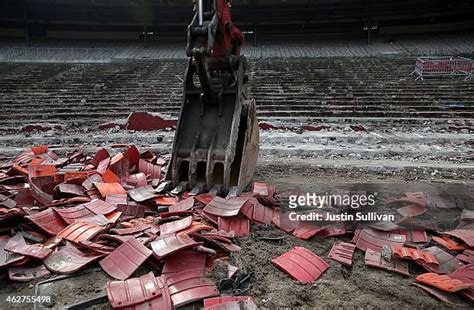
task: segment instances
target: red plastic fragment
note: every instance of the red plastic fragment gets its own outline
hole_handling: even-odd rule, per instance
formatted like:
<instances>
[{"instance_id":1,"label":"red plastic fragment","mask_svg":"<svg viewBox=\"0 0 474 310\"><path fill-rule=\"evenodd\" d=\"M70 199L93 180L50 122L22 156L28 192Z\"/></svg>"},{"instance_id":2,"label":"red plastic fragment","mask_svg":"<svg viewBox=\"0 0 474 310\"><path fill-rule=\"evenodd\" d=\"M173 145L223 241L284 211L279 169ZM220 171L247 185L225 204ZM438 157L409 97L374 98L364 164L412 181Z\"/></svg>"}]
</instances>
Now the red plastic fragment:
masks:
<instances>
[{"instance_id":1,"label":"red plastic fragment","mask_svg":"<svg viewBox=\"0 0 474 310\"><path fill-rule=\"evenodd\" d=\"M162 270L162 274L169 274L176 273L188 270L201 270L204 275L206 260L206 254L202 252L187 250L169 256L165 259L165 263Z\"/></svg>"},{"instance_id":2,"label":"red plastic fragment","mask_svg":"<svg viewBox=\"0 0 474 310\"><path fill-rule=\"evenodd\" d=\"M8 266L13 265L20 262L25 259L25 257L21 255L16 254L5 251L5 247L11 238L7 236L0 236L0 268Z\"/></svg>"},{"instance_id":3,"label":"red plastic fragment","mask_svg":"<svg viewBox=\"0 0 474 310\"><path fill-rule=\"evenodd\" d=\"M147 186L131 189L130 189L128 193L133 200L139 202L141 202L152 199L156 197L156 195L153 191L152 187L147 185Z\"/></svg>"},{"instance_id":4,"label":"red plastic fragment","mask_svg":"<svg viewBox=\"0 0 474 310\"><path fill-rule=\"evenodd\" d=\"M148 307L151 309L171 309L172 307L171 301L167 287L160 277L157 277L151 272L138 278L133 278L123 281L112 281L107 284L106 290L109 301L113 308L121 308L139 305L145 302L153 300L154 307Z\"/></svg>"},{"instance_id":5,"label":"red plastic fragment","mask_svg":"<svg viewBox=\"0 0 474 310\"><path fill-rule=\"evenodd\" d=\"M99 243L93 242L86 240L82 241L80 241L79 244L80 246L92 251L104 254L108 254L115 250L115 247L109 246Z\"/></svg>"},{"instance_id":6,"label":"red plastic fragment","mask_svg":"<svg viewBox=\"0 0 474 310\"><path fill-rule=\"evenodd\" d=\"M100 193L104 198L109 195L120 195L127 194L127 193L124 189L120 183L96 183L94 184Z\"/></svg>"},{"instance_id":7,"label":"red plastic fragment","mask_svg":"<svg viewBox=\"0 0 474 310\"><path fill-rule=\"evenodd\" d=\"M117 204L117 209L120 213L121 211L123 215L130 216L134 218L143 218L145 214L145 206L136 205L138 206L132 205L125 205L119 204L118 206Z\"/></svg>"},{"instance_id":8,"label":"red plastic fragment","mask_svg":"<svg viewBox=\"0 0 474 310\"><path fill-rule=\"evenodd\" d=\"M160 225L160 233L161 235L172 234L176 233L190 227L193 221L193 216L189 216L182 219L170 222L167 222Z\"/></svg>"},{"instance_id":9,"label":"red plastic fragment","mask_svg":"<svg viewBox=\"0 0 474 310\"><path fill-rule=\"evenodd\" d=\"M41 243L28 245L25 241L23 236L21 233L17 233L14 237L12 237L4 247L5 251L9 251L9 252L25 256L32 257L42 260L52 253L52 250L43 246Z\"/></svg>"},{"instance_id":10,"label":"red plastic fragment","mask_svg":"<svg viewBox=\"0 0 474 310\"><path fill-rule=\"evenodd\" d=\"M354 237L352 241L355 243L357 248L365 252L368 248L376 252L381 252L384 245L391 246L404 245L406 238L405 236L388 232L379 231L369 228L365 228L361 230L356 230Z\"/></svg>"},{"instance_id":11,"label":"red plastic fragment","mask_svg":"<svg viewBox=\"0 0 474 310\"><path fill-rule=\"evenodd\" d=\"M474 230L464 229L456 229L448 232L446 232L444 233L454 237L455 237L461 240L466 243L469 247L473 248L474 246Z\"/></svg>"},{"instance_id":12,"label":"red plastic fragment","mask_svg":"<svg viewBox=\"0 0 474 310\"><path fill-rule=\"evenodd\" d=\"M328 258L339 262L344 265L348 266L352 266L352 261L355 250L355 245L351 243L336 241L333 246L328 255Z\"/></svg>"},{"instance_id":13,"label":"red plastic fragment","mask_svg":"<svg viewBox=\"0 0 474 310\"><path fill-rule=\"evenodd\" d=\"M104 215L112 212L116 210L118 208L117 207L105 201L98 199L97 199L82 205L83 206L91 211L95 214L104 214Z\"/></svg>"},{"instance_id":14,"label":"red plastic fragment","mask_svg":"<svg viewBox=\"0 0 474 310\"><path fill-rule=\"evenodd\" d=\"M46 277L50 275L51 273L42 265L39 266L30 268L18 267L9 267L8 269L9 279L13 281L22 282L28 282L37 279Z\"/></svg>"},{"instance_id":15,"label":"red plastic fragment","mask_svg":"<svg viewBox=\"0 0 474 310\"><path fill-rule=\"evenodd\" d=\"M466 263L470 264L474 264L474 250L464 250L462 253L456 256L457 259Z\"/></svg>"},{"instance_id":16,"label":"red plastic fragment","mask_svg":"<svg viewBox=\"0 0 474 310\"><path fill-rule=\"evenodd\" d=\"M238 310L242 309L249 310L256 310L257 308L251 297L247 296L227 296L223 297L219 297L209 298L204 300L204 310L230 310L234 309Z\"/></svg>"},{"instance_id":17,"label":"red plastic fragment","mask_svg":"<svg viewBox=\"0 0 474 310\"><path fill-rule=\"evenodd\" d=\"M122 244L105 258L99 262L104 271L111 276L120 280L124 280L130 277L145 261L148 257L152 255L152 251L150 250L134 238L132 237Z\"/></svg>"},{"instance_id":18,"label":"red plastic fragment","mask_svg":"<svg viewBox=\"0 0 474 310\"><path fill-rule=\"evenodd\" d=\"M440 237L436 236L433 236L432 239L435 243L443 247L448 250L453 251L461 251L465 249L465 246L445 236Z\"/></svg>"},{"instance_id":19,"label":"red plastic fragment","mask_svg":"<svg viewBox=\"0 0 474 310\"><path fill-rule=\"evenodd\" d=\"M107 150L103 148L99 149L91 160L91 164L95 167L97 167L101 161L105 159L110 157L110 156Z\"/></svg>"},{"instance_id":20,"label":"red plastic fragment","mask_svg":"<svg viewBox=\"0 0 474 310\"><path fill-rule=\"evenodd\" d=\"M438 259L439 266L430 264L422 264L426 269L431 272L441 274L450 273L464 266L464 264L455 257L447 252L436 246L433 246L422 250L426 253L429 253L436 257L437 261Z\"/></svg>"},{"instance_id":21,"label":"red plastic fragment","mask_svg":"<svg viewBox=\"0 0 474 310\"><path fill-rule=\"evenodd\" d=\"M177 233L177 236L185 235L189 235L189 234L207 230L210 230L215 229L211 226L210 226L203 224L199 222L194 221L191 225L191 226Z\"/></svg>"},{"instance_id":22,"label":"red plastic fragment","mask_svg":"<svg viewBox=\"0 0 474 310\"><path fill-rule=\"evenodd\" d=\"M177 203L178 202L176 197L160 196L159 196L155 198L155 203L159 206L171 206Z\"/></svg>"},{"instance_id":23,"label":"red plastic fragment","mask_svg":"<svg viewBox=\"0 0 474 310\"><path fill-rule=\"evenodd\" d=\"M248 199L244 199L236 197L227 199L216 197L202 210L207 213L213 215L223 217L232 217L237 215L242 207L247 203Z\"/></svg>"},{"instance_id":24,"label":"red plastic fragment","mask_svg":"<svg viewBox=\"0 0 474 310\"><path fill-rule=\"evenodd\" d=\"M302 225L293 231L293 235L303 240L308 240L318 233L321 229L321 227L316 226L309 224L307 224L303 223Z\"/></svg>"},{"instance_id":25,"label":"red plastic fragment","mask_svg":"<svg viewBox=\"0 0 474 310\"><path fill-rule=\"evenodd\" d=\"M428 237L425 231L423 230L411 230L398 229L391 232L397 234L405 235L406 239L406 243L428 243Z\"/></svg>"},{"instance_id":26,"label":"red plastic fragment","mask_svg":"<svg viewBox=\"0 0 474 310\"><path fill-rule=\"evenodd\" d=\"M143 173L137 173L124 178L123 181L127 186L128 187L136 188L138 187L142 187L147 185L147 179L145 174Z\"/></svg>"},{"instance_id":27,"label":"red plastic fragment","mask_svg":"<svg viewBox=\"0 0 474 310\"><path fill-rule=\"evenodd\" d=\"M283 213L279 212L274 212L273 218L272 219L272 223L278 228L283 231L288 233L292 233L294 230L298 228L300 224L296 221L292 221L290 218L290 212Z\"/></svg>"},{"instance_id":28,"label":"red plastic fragment","mask_svg":"<svg viewBox=\"0 0 474 310\"><path fill-rule=\"evenodd\" d=\"M250 231L250 223L248 219L247 218L233 217L228 218L220 217L218 219L218 229L223 231L230 232L234 232L235 237L243 237L249 235Z\"/></svg>"},{"instance_id":29,"label":"red plastic fragment","mask_svg":"<svg viewBox=\"0 0 474 310\"><path fill-rule=\"evenodd\" d=\"M435 256L430 253L423 252L422 250L409 248L408 247L398 246L392 246L393 255L394 255L399 258L413 260L421 264L430 264L439 265L439 263Z\"/></svg>"},{"instance_id":30,"label":"red plastic fragment","mask_svg":"<svg viewBox=\"0 0 474 310\"><path fill-rule=\"evenodd\" d=\"M47 164L43 165L30 165L28 170L28 174L29 178L37 178L42 177L53 176L56 174L57 170L55 166L56 165Z\"/></svg>"},{"instance_id":31,"label":"red plastic fragment","mask_svg":"<svg viewBox=\"0 0 474 310\"><path fill-rule=\"evenodd\" d=\"M449 292L451 293L456 292L474 287L474 280L466 281L460 280L452 277L448 275L441 275L434 273L426 273L419 275L416 279L416 281L432 286L439 289L443 291Z\"/></svg>"},{"instance_id":32,"label":"red plastic fragment","mask_svg":"<svg viewBox=\"0 0 474 310\"><path fill-rule=\"evenodd\" d=\"M78 220L93 216L96 214L92 212L88 209L83 206L80 205L78 206L66 208L53 208L61 217L67 224L71 224L77 221Z\"/></svg>"},{"instance_id":33,"label":"red plastic fragment","mask_svg":"<svg viewBox=\"0 0 474 310\"><path fill-rule=\"evenodd\" d=\"M193 208L194 204L194 197L189 197L173 205L169 206L168 211L171 212L185 211L190 210Z\"/></svg>"},{"instance_id":34,"label":"red plastic fragment","mask_svg":"<svg viewBox=\"0 0 474 310\"><path fill-rule=\"evenodd\" d=\"M143 225L139 225L128 228L114 229L111 230L111 233L112 232L119 235L131 235L142 232L150 228L152 226L149 224L141 224Z\"/></svg>"},{"instance_id":35,"label":"red plastic fragment","mask_svg":"<svg viewBox=\"0 0 474 310\"><path fill-rule=\"evenodd\" d=\"M102 179L104 183L120 183L121 180L120 179L116 174L109 169L107 169L102 175Z\"/></svg>"},{"instance_id":36,"label":"red plastic fragment","mask_svg":"<svg viewBox=\"0 0 474 310\"><path fill-rule=\"evenodd\" d=\"M199 270L193 271L186 271L165 276L166 280L174 307L179 307L203 299L219 295L219 292L214 283L211 279L204 278Z\"/></svg>"},{"instance_id":37,"label":"red plastic fragment","mask_svg":"<svg viewBox=\"0 0 474 310\"><path fill-rule=\"evenodd\" d=\"M122 194L120 195L108 195L105 200L108 203L112 205L118 206L119 205L127 205L128 203L128 199L126 194Z\"/></svg>"},{"instance_id":38,"label":"red plastic fragment","mask_svg":"<svg viewBox=\"0 0 474 310\"><path fill-rule=\"evenodd\" d=\"M405 276L409 276L408 263L395 258L389 262L382 258L381 252L377 252L369 248L367 248L365 255L365 265L372 267L386 270L398 273Z\"/></svg>"},{"instance_id":39,"label":"red plastic fragment","mask_svg":"<svg viewBox=\"0 0 474 310\"><path fill-rule=\"evenodd\" d=\"M295 280L305 283L309 283L318 279L324 271L330 268L328 264L318 256L307 249L302 247L296 247L271 261L272 263L280 269L290 275Z\"/></svg>"},{"instance_id":40,"label":"red plastic fragment","mask_svg":"<svg viewBox=\"0 0 474 310\"><path fill-rule=\"evenodd\" d=\"M261 204L255 199L251 199L242 207L241 212L248 218L252 221L263 224L271 224L274 218L275 212L273 209L266 207Z\"/></svg>"},{"instance_id":41,"label":"red plastic fragment","mask_svg":"<svg viewBox=\"0 0 474 310\"><path fill-rule=\"evenodd\" d=\"M161 259L174 253L178 251L197 246L200 244L192 239L187 235L175 236L177 235L167 235L161 236L155 241L150 244L153 250L154 255L159 259Z\"/></svg>"},{"instance_id":42,"label":"red plastic fragment","mask_svg":"<svg viewBox=\"0 0 474 310\"><path fill-rule=\"evenodd\" d=\"M199 202L205 205L209 204L216 196L215 194L205 193L201 194L200 194L196 196L195 195L195 199Z\"/></svg>"},{"instance_id":43,"label":"red plastic fragment","mask_svg":"<svg viewBox=\"0 0 474 310\"><path fill-rule=\"evenodd\" d=\"M76 248L76 247L69 244L65 247L56 252L55 252L50 255L45 259L44 264L48 270L57 273L64 274L68 274L73 273L81 269L103 257L103 254L99 253L91 252L83 252Z\"/></svg>"},{"instance_id":44,"label":"red plastic fragment","mask_svg":"<svg viewBox=\"0 0 474 310\"><path fill-rule=\"evenodd\" d=\"M57 236L73 242L77 242L85 240L89 240L104 230L104 228L100 226L95 225L82 222L77 222L68 226L57 235Z\"/></svg>"},{"instance_id":45,"label":"red plastic fragment","mask_svg":"<svg viewBox=\"0 0 474 310\"><path fill-rule=\"evenodd\" d=\"M66 227L66 223L57 213L52 207L41 212L31 215L25 217L45 232L52 235L56 235L60 232Z\"/></svg>"},{"instance_id":46,"label":"red plastic fragment","mask_svg":"<svg viewBox=\"0 0 474 310\"><path fill-rule=\"evenodd\" d=\"M143 173L147 176L148 176L153 180L160 180L161 178L161 166L157 165L155 165L143 159L140 159L139 162L138 171Z\"/></svg>"}]
</instances>

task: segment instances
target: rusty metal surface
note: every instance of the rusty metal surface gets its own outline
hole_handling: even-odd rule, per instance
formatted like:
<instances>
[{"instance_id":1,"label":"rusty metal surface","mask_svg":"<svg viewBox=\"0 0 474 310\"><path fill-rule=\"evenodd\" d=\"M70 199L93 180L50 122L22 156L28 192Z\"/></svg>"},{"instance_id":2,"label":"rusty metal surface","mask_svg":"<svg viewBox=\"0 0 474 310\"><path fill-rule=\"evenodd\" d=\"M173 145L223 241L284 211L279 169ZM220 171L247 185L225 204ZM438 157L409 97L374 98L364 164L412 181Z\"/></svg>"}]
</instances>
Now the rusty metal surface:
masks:
<instances>
[{"instance_id":1,"label":"rusty metal surface","mask_svg":"<svg viewBox=\"0 0 474 310\"><path fill-rule=\"evenodd\" d=\"M305 283L309 283L318 279L324 271L328 270L329 265L322 259L318 256L307 249L302 247L296 247L276 258L272 259L272 263L280 269L290 275L295 280Z\"/></svg>"},{"instance_id":2,"label":"rusty metal surface","mask_svg":"<svg viewBox=\"0 0 474 310\"><path fill-rule=\"evenodd\" d=\"M146 260L146 259L152 255L152 251L150 250L134 238L132 237L122 244L105 258L99 262L100 265L105 272L115 279L124 280L130 277Z\"/></svg>"}]
</instances>

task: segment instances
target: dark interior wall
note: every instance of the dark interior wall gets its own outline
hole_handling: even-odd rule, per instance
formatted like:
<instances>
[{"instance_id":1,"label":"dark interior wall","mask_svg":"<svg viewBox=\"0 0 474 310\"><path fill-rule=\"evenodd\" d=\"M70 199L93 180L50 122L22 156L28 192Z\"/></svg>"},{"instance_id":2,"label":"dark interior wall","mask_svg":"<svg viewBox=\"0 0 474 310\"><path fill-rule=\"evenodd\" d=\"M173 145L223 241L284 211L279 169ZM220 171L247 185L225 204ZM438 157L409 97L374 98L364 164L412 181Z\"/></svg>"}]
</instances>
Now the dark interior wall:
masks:
<instances>
[{"instance_id":1,"label":"dark interior wall","mask_svg":"<svg viewBox=\"0 0 474 310\"><path fill-rule=\"evenodd\" d=\"M432 29L442 30L444 25L460 24L463 29L471 27L474 11L474 1L469 0L293 0L234 0L234 21L245 30L253 30L256 25L261 35L276 35L340 33L363 33L364 24L372 23L383 29L404 29L409 32L417 25L423 25L423 29L430 29L429 24L438 25ZM0 0L0 28L4 29L24 29L26 19L31 35L47 36L49 32L61 31L100 32L108 33L115 32L140 33L146 24L149 31L162 34L181 35L192 16L192 0Z\"/></svg>"}]
</instances>

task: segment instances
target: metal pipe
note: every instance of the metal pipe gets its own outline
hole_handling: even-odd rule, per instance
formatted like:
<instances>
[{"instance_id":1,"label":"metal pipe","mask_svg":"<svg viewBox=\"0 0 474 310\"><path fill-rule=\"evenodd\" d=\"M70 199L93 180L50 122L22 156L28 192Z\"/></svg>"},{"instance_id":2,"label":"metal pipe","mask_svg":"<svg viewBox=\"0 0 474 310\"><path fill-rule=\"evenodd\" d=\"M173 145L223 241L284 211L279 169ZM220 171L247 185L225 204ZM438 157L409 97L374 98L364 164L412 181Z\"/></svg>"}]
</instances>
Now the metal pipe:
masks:
<instances>
[{"instance_id":1,"label":"metal pipe","mask_svg":"<svg viewBox=\"0 0 474 310\"><path fill-rule=\"evenodd\" d=\"M198 0L198 14L199 26L202 26L203 24L203 0Z\"/></svg>"}]
</instances>

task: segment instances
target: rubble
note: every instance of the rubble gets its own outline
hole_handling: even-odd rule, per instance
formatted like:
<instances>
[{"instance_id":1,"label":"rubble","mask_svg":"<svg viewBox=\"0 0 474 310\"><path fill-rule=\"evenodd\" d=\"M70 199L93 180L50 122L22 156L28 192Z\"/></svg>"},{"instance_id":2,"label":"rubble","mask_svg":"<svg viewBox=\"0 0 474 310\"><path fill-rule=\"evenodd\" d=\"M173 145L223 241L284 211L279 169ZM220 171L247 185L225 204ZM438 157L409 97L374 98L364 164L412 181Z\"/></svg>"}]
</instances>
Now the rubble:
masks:
<instances>
[{"instance_id":1,"label":"rubble","mask_svg":"<svg viewBox=\"0 0 474 310\"><path fill-rule=\"evenodd\" d=\"M290 193L279 192L272 183L255 182L250 190L237 197L221 197L213 193L204 192L193 196L189 191L171 194L164 178L167 158L149 152L141 153L133 146L124 145L109 150L101 149L91 156L80 149L62 156L57 155L44 146L26 149L0 169L0 222L2 228L0 238L0 266L11 281L25 282L65 274L73 276L95 265L115 279L109 282L103 290L112 306L119 308L148 306L169 309L204 300L204 308L209 309L245 304L250 309L257 307L251 296L226 296L222 293L242 295L242 286L255 280L253 271L237 263L235 253L247 251L238 240L253 237L257 231L278 230L284 235L296 237L302 243L291 250L275 256L258 264L273 264L292 278L303 283L311 283L325 276L326 271L337 263L348 270L354 265L356 249L365 252L365 262L367 266L394 272L406 276L424 269L434 275L421 275L416 279L429 286L419 287L433 294L432 286L457 294L472 301L472 253L470 212L463 211L459 228L445 231L437 229L414 229L409 225L422 219L430 209L438 209L445 204L435 198L416 193L410 193L387 204L395 210L399 219L389 227L368 226L354 223L309 224L289 220L289 213L283 203ZM328 261L304 246L306 240L331 238L346 239L348 235L353 237L351 243L336 240L327 252ZM281 235L263 236L257 238L282 250L286 246ZM216 279L208 274L221 263L224 267L222 277ZM390 247L392 254L389 260L382 255L382 249ZM445 247L449 253L437 247L427 247L434 242ZM339 206L329 206L332 212L340 211ZM413 259L418 265L418 269L409 267ZM152 272L142 273L150 267Z\"/></svg>"}]
</instances>

